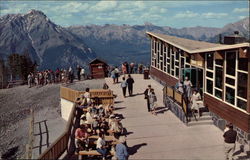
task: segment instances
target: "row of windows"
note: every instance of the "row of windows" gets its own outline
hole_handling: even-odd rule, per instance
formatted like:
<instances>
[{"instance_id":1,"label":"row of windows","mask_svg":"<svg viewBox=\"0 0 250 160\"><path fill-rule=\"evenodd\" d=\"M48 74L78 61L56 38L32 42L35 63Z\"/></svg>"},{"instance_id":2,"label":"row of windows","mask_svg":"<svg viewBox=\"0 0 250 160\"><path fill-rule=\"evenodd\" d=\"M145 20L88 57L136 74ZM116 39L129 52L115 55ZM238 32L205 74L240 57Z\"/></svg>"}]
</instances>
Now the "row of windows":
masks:
<instances>
[{"instance_id":1,"label":"row of windows","mask_svg":"<svg viewBox=\"0 0 250 160\"><path fill-rule=\"evenodd\" d=\"M188 57L184 57L184 53L182 50L176 49L174 51L174 47L169 45L164 44L163 42L157 41L152 40L151 42L152 44L151 65L163 71L168 74L177 78L179 78L181 70L180 68L189 68L190 66L190 58Z\"/></svg>"},{"instance_id":2,"label":"row of windows","mask_svg":"<svg viewBox=\"0 0 250 160\"><path fill-rule=\"evenodd\" d=\"M206 53L206 92L230 104L238 107L244 110L246 110L247 106L247 85L248 77L247 58L238 58L240 57L238 52L235 51L225 52L225 60L221 59L215 59L214 54L210 53Z\"/></svg>"}]
</instances>

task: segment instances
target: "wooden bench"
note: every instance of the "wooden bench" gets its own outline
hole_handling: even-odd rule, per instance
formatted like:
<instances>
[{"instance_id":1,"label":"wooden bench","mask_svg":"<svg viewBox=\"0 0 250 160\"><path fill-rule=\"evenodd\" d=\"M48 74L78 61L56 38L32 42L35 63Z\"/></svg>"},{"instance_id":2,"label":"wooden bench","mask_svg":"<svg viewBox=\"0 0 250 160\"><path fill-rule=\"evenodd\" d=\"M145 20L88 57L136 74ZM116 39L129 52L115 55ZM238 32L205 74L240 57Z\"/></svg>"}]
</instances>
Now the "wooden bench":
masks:
<instances>
[{"instance_id":1,"label":"wooden bench","mask_svg":"<svg viewBox=\"0 0 250 160\"><path fill-rule=\"evenodd\" d=\"M81 160L82 158L82 156L101 156L101 154L95 150L90 150L92 151L79 151L79 153L75 152L75 155L78 155L78 159ZM116 155L115 154L115 152L108 152L107 155L112 156Z\"/></svg>"}]
</instances>

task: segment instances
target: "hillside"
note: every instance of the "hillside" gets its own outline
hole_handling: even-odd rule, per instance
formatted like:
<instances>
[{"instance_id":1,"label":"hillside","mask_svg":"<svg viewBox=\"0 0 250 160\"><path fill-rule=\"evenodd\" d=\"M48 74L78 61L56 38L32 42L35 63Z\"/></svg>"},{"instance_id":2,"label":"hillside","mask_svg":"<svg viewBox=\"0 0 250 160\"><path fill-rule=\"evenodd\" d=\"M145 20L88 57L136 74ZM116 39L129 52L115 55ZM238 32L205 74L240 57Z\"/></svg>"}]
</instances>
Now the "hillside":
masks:
<instances>
[{"instance_id":1,"label":"hillside","mask_svg":"<svg viewBox=\"0 0 250 160\"><path fill-rule=\"evenodd\" d=\"M25 52L28 52L33 60L39 64L39 68L50 68L54 69L57 67L61 67L65 68L71 66L71 65L75 66L78 64L87 65L89 61L95 58L95 53L80 39L72 34L62 27L57 25L50 21L48 17L41 11L32 10L26 14L10 14L6 15L0 18L0 55L6 58L9 54L13 53L17 53L21 54Z\"/></svg>"},{"instance_id":2,"label":"hillside","mask_svg":"<svg viewBox=\"0 0 250 160\"><path fill-rule=\"evenodd\" d=\"M12 53L22 53L28 51L32 58L32 59L37 61L40 69L55 68L59 67L66 68L70 66L74 67L78 64L84 66L88 66L89 61L94 58L99 57L105 60L110 64L117 65L125 61L149 64L150 53L150 45L149 38L145 35L146 31L161 33L188 39L199 40L217 43L219 38L219 34L226 35L233 34L234 31L239 31L239 34L249 39L249 17L248 17L237 22L225 25L223 28L201 27L201 26L177 29L166 26L160 27L147 22L143 25L136 25L132 26L124 24L125 25L114 25L110 24L102 25L74 26L66 27L62 27L54 23L41 11L33 10L26 14L18 14L6 15L0 18L0 55L5 57Z\"/></svg>"}]
</instances>

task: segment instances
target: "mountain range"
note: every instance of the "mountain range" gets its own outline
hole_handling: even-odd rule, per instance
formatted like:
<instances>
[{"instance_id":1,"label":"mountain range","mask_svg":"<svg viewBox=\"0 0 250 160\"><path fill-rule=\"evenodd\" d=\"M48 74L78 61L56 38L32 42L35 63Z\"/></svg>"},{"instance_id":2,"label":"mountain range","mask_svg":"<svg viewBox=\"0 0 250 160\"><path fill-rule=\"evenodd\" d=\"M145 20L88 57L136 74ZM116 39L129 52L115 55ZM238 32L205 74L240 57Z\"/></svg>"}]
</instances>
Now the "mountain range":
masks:
<instances>
[{"instance_id":1,"label":"mountain range","mask_svg":"<svg viewBox=\"0 0 250 160\"><path fill-rule=\"evenodd\" d=\"M223 28L201 27L201 26L177 29L176 28L157 26L150 23L146 23L143 25L115 25L111 24L101 25L74 26L66 27L62 27L50 21L48 17L43 12L35 10L33 10L26 14L10 14L0 17L0 55L5 57L12 53L21 53L28 51L33 60L37 61L40 69L50 68L75 66L79 64L86 67L89 61L97 57L105 60L110 64L117 65L124 61L142 63L146 64L149 63L150 43L149 39L146 35L146 31L165 34L190 39L210 42L214 43L218 42L219 35L228 35L233 34L234 31L239 31L239 34L249 39L249 17L248 17L237 22L225 25Z\"/></svg>"}]
</instances>

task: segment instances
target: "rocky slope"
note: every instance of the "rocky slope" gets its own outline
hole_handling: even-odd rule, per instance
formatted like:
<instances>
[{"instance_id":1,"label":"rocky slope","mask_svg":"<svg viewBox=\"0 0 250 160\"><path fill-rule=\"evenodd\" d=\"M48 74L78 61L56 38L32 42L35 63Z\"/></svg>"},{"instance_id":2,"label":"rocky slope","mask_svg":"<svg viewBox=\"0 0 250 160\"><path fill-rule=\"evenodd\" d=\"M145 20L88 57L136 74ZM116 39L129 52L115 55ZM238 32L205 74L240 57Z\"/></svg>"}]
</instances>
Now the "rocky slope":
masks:
<instances>
[{"instance_id":1,"label":"rocky slope","mask_svg":"<svg viewBox=\"0 0 250 160\"><path fill-rule=\"evenodd\" d=\"M5 57L12 53L21 53L28 52L33 60L37 61L39 65L39 68L46 68L67 67L78 64L85 65L91 60L95 57L95 53L80 39L76 36L72 34L62 27L57 25L50 21L48 17L42 12L34 10L32 10L26 14L18 14L6 15L0 18L0 55Z\"/></svg>"}]
</instances>

